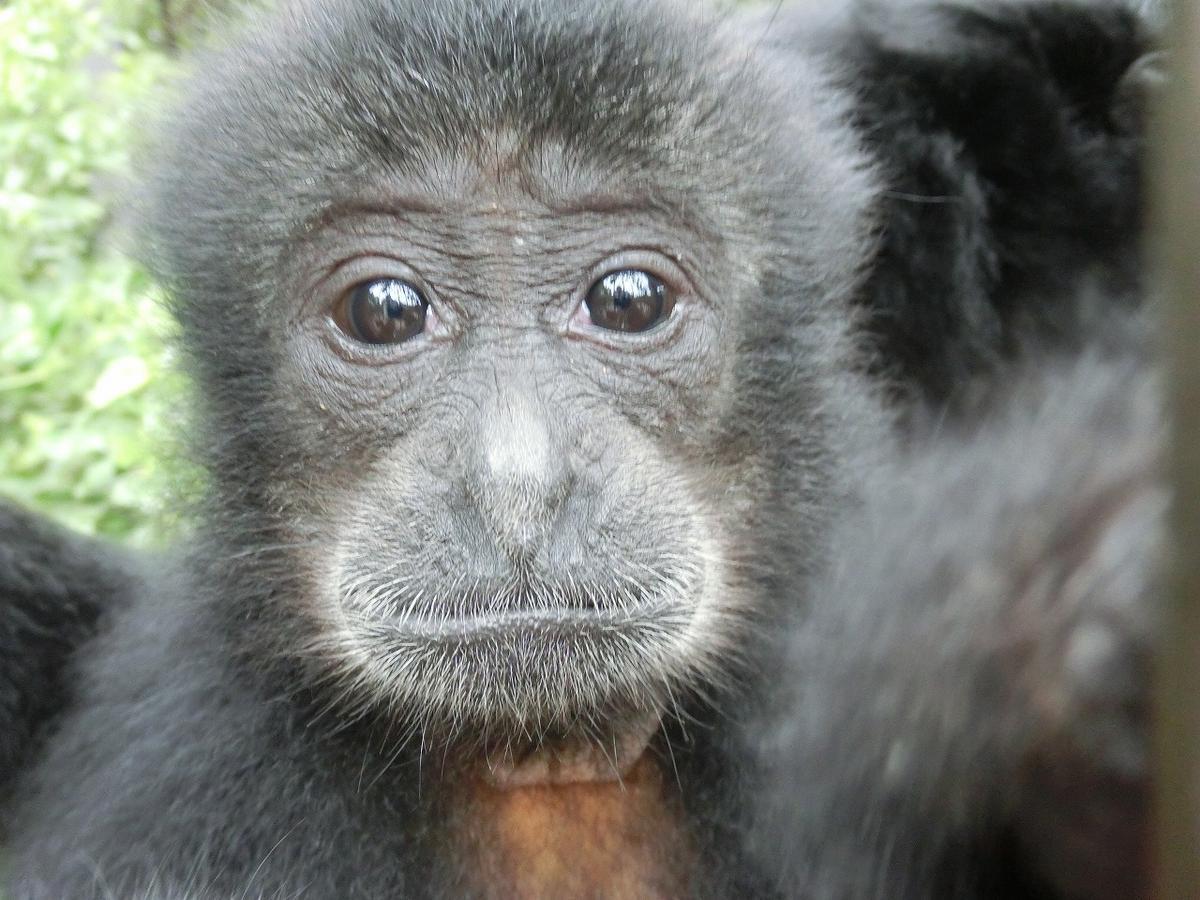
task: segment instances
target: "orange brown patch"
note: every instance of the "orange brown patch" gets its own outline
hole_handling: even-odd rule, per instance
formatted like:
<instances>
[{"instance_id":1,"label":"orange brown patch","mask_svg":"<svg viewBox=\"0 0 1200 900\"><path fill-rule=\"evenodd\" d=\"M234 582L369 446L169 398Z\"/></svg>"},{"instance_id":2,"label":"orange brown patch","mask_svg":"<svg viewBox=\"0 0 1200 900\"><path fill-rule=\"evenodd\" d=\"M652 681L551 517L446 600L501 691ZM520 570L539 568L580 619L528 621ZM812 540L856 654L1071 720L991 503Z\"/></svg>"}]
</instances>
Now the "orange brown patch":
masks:
<instances>
[{"instance_id":1,"label":"orange brown patch","mask_svg":"<svg viewBox=\"0 0 1200 900\"><path fill-rule=\"evenodd\" d=\"M690 896L689 875L693 870L693 854L682 825L677 801L669 792L659 763L645 753L619 781L526 785L506 790L479 779L464 798L458 838L476 882L471 888L481 898L623 898L650 900Z\"/></svg>"}]
</instances>

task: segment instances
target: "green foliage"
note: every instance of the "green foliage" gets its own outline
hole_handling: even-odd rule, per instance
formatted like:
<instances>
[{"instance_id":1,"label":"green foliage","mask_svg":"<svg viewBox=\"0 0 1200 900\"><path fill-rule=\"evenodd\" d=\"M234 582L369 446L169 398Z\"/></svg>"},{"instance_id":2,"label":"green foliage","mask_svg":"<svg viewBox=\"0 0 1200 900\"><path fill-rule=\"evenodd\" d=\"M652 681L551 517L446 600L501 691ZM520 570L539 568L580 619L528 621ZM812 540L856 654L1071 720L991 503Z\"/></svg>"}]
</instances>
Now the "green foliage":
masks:
<instances>
[{"instance_id":1,"label":"green foliage","mask_svg":"<svg viewBox=\"0 0 1200 900\"><path fill-rule=\"evenodd\" d=\"M172 460L168 423L181 405L182 383L173 372L165 338L169 327L146 274L112 247L116 187L128 172L130 144L137 137L148 90L163 79L172 67L145 0L16 0L0 7L0 287L0 494L43 509L78 528L146 543L159 539L172 521L170 500L186 467Z\"/></svg>"}]
</instances>

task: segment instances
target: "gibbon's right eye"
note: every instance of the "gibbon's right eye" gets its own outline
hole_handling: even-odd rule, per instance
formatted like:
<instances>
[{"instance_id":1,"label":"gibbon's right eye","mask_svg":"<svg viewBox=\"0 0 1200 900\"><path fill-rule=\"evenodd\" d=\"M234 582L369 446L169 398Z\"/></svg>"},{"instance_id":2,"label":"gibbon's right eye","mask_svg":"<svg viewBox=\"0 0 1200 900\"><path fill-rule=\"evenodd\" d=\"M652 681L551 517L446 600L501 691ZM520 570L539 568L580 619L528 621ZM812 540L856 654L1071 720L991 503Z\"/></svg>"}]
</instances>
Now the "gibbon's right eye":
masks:
<instances>
[{"instance_id":1,"label":"gibbon's right eye","mask_svg":"<svg viewBox=\"0 0 1200 900\"><path fill-rule=\"evenodd\" d=\"M379 278L358 284L342 295L333 311L334 322L342 332L354 340L368 344L400 344L424 332L429 305L422 292L409 282L398 278Z\"/></svg>"}]
</instances>

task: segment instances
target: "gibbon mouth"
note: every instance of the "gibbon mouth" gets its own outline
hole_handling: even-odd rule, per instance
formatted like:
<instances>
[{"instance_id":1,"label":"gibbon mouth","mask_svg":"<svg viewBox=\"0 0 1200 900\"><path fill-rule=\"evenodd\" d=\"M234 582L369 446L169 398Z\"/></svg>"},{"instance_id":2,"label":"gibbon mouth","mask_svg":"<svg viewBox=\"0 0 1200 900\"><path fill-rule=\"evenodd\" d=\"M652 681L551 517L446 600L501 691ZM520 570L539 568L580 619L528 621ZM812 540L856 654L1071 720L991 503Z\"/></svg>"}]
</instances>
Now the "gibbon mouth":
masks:
<instances>
[{"instance_id":1,"label":"gibbon mouth","mask_svg":"<svg viewBox=\"0 0 1200 900\"><path fill-rule=\"evenodd\" d=\"M429 610L351 615L347 622L355 659L364 661L370 680L433 730L481 738L522 735L552 748L542 762L575 781L579 773L600 766L613 770L613 741L623 745L629 724L658 709L673 688L694 677L697 658L689 638L698 606L681 597L617 604L616 599L599 608L512 604L490 611L447 604L440 616ZM600 753L589 749L597 723L608 723Z\"/></svg>"},{"instance_id":2,"label":"gibbon mouth","mask_svg":"<svg viewBox=\"0 0 1200 900\"><path fill-rule=\"evenodd\" d=\"M480 611L450 613L443 617L433 617L427 615L400 617L393 623L411 637L437 642L452 642L536 635L551 637L555 635L603 637L652 625L661 627L673 619L683 625L690 617L690 611L683 604L654 599L622 608L538 607L512 607L484 612Z\"/></svg>"}]
</instances>

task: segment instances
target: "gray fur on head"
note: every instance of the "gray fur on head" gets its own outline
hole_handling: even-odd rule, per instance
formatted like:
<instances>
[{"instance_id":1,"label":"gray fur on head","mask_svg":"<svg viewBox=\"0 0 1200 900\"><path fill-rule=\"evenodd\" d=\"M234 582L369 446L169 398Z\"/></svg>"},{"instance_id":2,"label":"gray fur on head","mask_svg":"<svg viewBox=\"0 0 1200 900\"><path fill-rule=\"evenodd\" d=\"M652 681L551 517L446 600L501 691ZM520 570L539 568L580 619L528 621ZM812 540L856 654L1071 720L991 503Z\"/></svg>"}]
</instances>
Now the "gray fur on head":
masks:
<instances>
[{"instance_id":1,"label":"gray fur on head","mask_svg":"<svg viewBox=\"0 0 1200 900\"><path fill-rule=\"evenodd\" d=\"M169 288L208 413L208 458L216 490L208 530L238 563L222 580L242 608L270 603L268 640L324 678L356 685L340 708L377 703L434 724L537 731L658 708L670 692L727 678L757 544L751 503L765 491L787 490L796 548L812 542L845 456L838 436L853 394L847 304L870 250L870 170L840 121L844 99L817 72L770 74L733 32L659 4L357 1L287 4L199 63L208 76L186 88L146 199L150 262ZM346 365L322 334L328 307L315 284L350 255L394 257L419 275L457 330L454 345L387 365ZM689 292L670 341L602 347L564 339L556 320L602 258L632 249L675 271ZM582 636L566 641L557 623L514 641L498 625L546 611ZM577 616L610 610L584 628Z\"/></svg>"}]
</instances>

